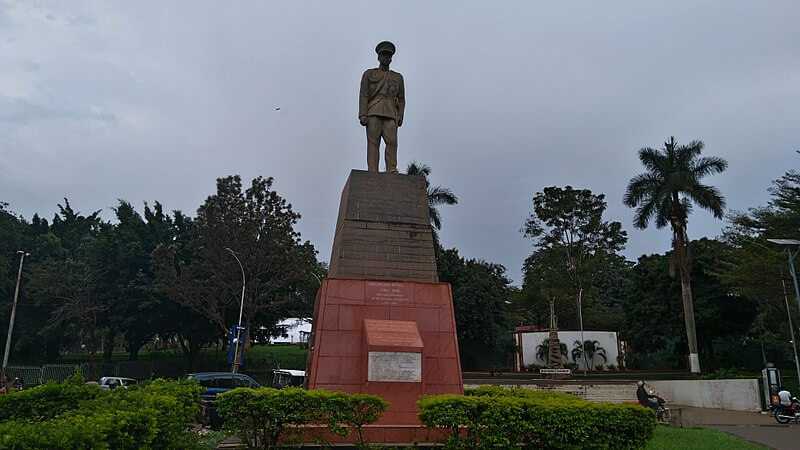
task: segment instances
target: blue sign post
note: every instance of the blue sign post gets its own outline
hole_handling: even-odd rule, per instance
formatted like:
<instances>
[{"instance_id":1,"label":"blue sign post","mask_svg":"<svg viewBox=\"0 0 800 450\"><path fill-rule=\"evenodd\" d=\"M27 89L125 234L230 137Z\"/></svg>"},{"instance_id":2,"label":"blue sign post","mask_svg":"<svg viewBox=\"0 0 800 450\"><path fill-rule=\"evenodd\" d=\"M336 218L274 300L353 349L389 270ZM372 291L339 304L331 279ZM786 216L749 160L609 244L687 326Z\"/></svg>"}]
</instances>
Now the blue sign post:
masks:
<instances>
[{"instance_id":1,"label":"blue sign post","mask_svg":"<svg viewBox=\"0 0 800 450\"><path fill-rule=\"evenodd\" d=\"M237 331L237 326L233 325L228 332L228 345L227 360L229 365L234 364L234 355L236 347ZM246 327L242 326L239 331L239 367L244 367L245 362L244 355L244 351L245 347L244 343L248 342L248 332Z\"/></svg>"}]
</instances>

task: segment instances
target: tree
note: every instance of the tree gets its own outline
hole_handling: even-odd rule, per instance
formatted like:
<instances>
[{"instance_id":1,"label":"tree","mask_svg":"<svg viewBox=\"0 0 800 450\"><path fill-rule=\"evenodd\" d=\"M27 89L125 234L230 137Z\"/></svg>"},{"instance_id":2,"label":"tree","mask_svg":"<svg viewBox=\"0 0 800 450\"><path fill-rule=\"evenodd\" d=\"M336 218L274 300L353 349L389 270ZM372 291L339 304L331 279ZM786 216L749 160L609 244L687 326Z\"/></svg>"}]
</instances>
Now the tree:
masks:
<instances>
[{"instance_id":1,"label":"tree","mask_svg":"<svg viewBox=\"0 0 800 450\"><path fill-rule=\"evenodd\" d=\"M580 340L576 340L573 345L573 348L571 354L573 359L577 364L579 360L584 359L588 370L593 370L595 366L594 363L595 357L599 357L604 365L607 361L607 355L606 351L597 340L585 340L582 344ZM584 358L584 353L586 357Z\"/></svg>"},{"instance_id":2,"label":"tree","mask_svg":"<svg viewBox=\"0 0 800 450\"><path fill-rule=\"evenodd\" d=\"M163 245L157 253L160 285L166 288L170 298L202 315L216 327L219 335L224 336L229 326L236 324L239 308L242 278L239 266L226 249L231 248L236 252L244 267L247 282L244 304L244 322L253 327L261 325L270 326L286 316L287 311L296 311L299 305L310 305L311 286L317 286L312 274L319 269L314 248L308 241L302 242L294 226L300 217L286 200L272 190L273 178L256 177L248 188L243 190L239 175L217 179L217 192L206 200L197 212L197 218L192 222L189 241L181 249Z\"/></svg>"},{"instance_id":3,"label":"tree","mask_svg":"<svg viewBox=\"0 0 800 450\"><path fill-rule=\"evenodd\" d=\"M550 299L575 299L574 307L562 305L558 308L562 325L583 327L582 314L584 298L588 298L588 309L604 315L601 311L605 309L602 298L614 283L600 282L602 273L611 278L609 267L625 268L624 259L616 253L623 249L628 238L620 223L602 220L607 206L604 195L596 195L587 189L575 189L570 186L560 187L551 186L533 196L533 211L524 226L524 235L534 241L535 250L522 267L525 273L524 288L532 296L538 299L537 303L542 311Z\"/></svg>"},{"instance_id":4,"label":"tree","mask_svg":"<svg viewBox=\"0 0 800 450\"><path fill-rule=\"evenodd\" d=\"M685 324L689 350L690 369L694 374L700 371L690 273L690 256L688 252L687 221L694 204L709 211L718 219L723 218L725 199L717 188L700 182L705 176L723 172L727 167L727 161L718 157L700 157L704 144L700 141L693 141L686 145L679 145L672 136L661 150L646 147L639 150L639 159L647 171L632 178L628 184L624 200L625 205L635 209L634 226L644 230L652 219L659 229L669 224L673 232L673 262L680 275Z\"/></svg>"},{"instance_id":5,"label":"tree","mask_svg":"<svg viewBox=\"0 0 800 450\"><path fill-rule=\"evenodd\" d=\"M513 351L513 342L511 338L511 327L508 320L507 303L511 297L510 282L505 274L505 268L501 265L479 260L462 258L456 249L447 249L440 253L438 261L439 277L441 281L450 283L452 288L457 332L462 365L466 368L483 368L507 365L506 357Z\"/></svg>"},{"instance_id":6,"label":"tree","mask_svg":"<svg viewBox=\"0 0 800 450\"><path fill-rule=\"evenodd\" d=\"M754 338L759 338L753 327L757 316L756 306L752 300L737 293L719 273L730 257L731 247L724 242L704 238L690 242L689 249L694 258L691 268L691 276L695 284L693 299L698 309L696 313L698 349L707 369L738 367L758 368L763 366ZM631 289L624 304L625 327L619 337L629 344L629 365L636 368L677 369L686 367L685 349L686 345L685 323L682 317L681 285L679 280L669 274L672 253L641 256L632 273Z\"/></svg>"},{"instance_id":7,"label":"tree","mask_svg":"<svg viewBox=\"0 0 800 450\"><path fill-rule=\"evenodd\" d=\"M435 249L438 253L440 247L439 242L438 231L442 228L441 217L438 208L442 205L454 205L458 203L458 197L448 188L440 186L431 186L429 179L431 172L431 168L424 164L414 161L409 164L406 170L406 175L419 176L425 177L425 179L429 209L429 216L432 228Z\"/></svg>"},{"instance_id":8,"label":"tree","mask_svg":"<svg viewBox=\"0 0 800 450\"><path fill-rule=\"evenodd\" d=\"M791 169L778 179L773 181L769 191L772 197L766 206L752 208L745 212L733 212L728 217L729 225L725 230L723 238L730 250L720 265L720 276L731 288L733 294L742 301L753 302L758 310L750 330L750 336L762 346L762 362L777 362L782 358L780 353L770 352L771 349L780 349L792 337L785 327L774 325L786 322L786 298L791 297L792 283L786 267L786 257L781 248L766 240L770 238L800 238L798 227L800 220L800 174ZM796 334L800 333L797 328L798 320L795 308L790 308L788 313L792 314Z\"/></svg>"},{"instance_id":9,"label":"tree","mask_svg":"<svg viewBox=\"0 0 800 450\"><path fill-rule=\"evenodd\" d=\"M84 346L92 355L99 346L99 332L104 326L104 317L108 309L102 280L105 268L92 259L99 232L104 225L97 210L86 216L73 209L68 199L64 199L64 205L58 205L59 211L54 217L50 226L36 217L32 224L40 234L34 241L34 254L30 266L31 276L28 285L29 296L38 311L29 311L33 314L47 319L37 327L27 326L26 329L37 329L36 337L46 342L46 359L51 360L57 358L60 350L67 348L71 341Z\"/></svg>"},{"instance_id":10,"label":"tree","mask_svg":"<svg viewBox=\"0 0 800 450\"><path fill-rule=\"evenodd\" d=\"M545 338L536 348L536 359L542 361L547 365L549 358L549 354L550 338ZM561 353L562 362L566 357L568 350L567 344L559 341L560 355Z\"/></svg>"}]
</instances>

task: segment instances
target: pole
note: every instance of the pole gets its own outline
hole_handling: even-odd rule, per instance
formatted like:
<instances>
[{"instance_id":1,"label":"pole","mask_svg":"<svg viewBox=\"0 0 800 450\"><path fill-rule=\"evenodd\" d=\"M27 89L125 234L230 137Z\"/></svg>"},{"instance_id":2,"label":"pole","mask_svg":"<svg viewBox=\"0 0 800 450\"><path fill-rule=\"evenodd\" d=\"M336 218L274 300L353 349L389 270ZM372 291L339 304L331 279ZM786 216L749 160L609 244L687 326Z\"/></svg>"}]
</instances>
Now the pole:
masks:
<instances>
[{"instance_id":1,"label":"pole","mask_svg":"<svg viewBox=\"0 0 800 450\"><path fill-rule=\"evenodd\" d=\"M798 286L798 280L797 275L795 269L794 260L797 256L797 252L793 253L787 247L787 253L789 260L789 264L793 282L797 304L800 310L800 289Z\"/></svg>"},{"instance_id":2,"label":"pole","mask_svg":"<svg viewBox=\"0 0 800 450\"><path fill-rule=\"evenodd\" d=\"M792 343L793 350L796 369L796 374L798 378L798 382L800 383L800 360L798 359L797 346L791 315L789 304L787 291L786 290L785 281L782 277L782 284L785 303L789 326Z\"/></svg>"},{"instance_id":3,"label":"pole","mask_svg":"<svg viewBox=\"0 0 800 450\"><path fill-rule=\"evenodd\" d=\"M6 382L5 381L6 370L9 357L11 340L12 336L15 319L16 310L20 286L23 264L25 256L30 254L23 251L19 251L16 253L20 254L20 260L14 296L12 304L12 308L9 325L6 342L5 343L5 348L0 376L0 381Z\"/></svg>"},{"instance_id":4,"label":"pole","mask_svg":"<svg viewBox=\"0 0 800 450\"><path fill-rule=\"evenodd\" d=\"M242 274L242 290L240 304L240 308L237 327L234 357L232 367L232 373L237 373L240 364L239 355L239 344L241 337L241 329L245 291L246 281L244 269L236 253L230 248L225 249L233 255L240 267Z\"/></svg>"},{"instance_id":5,"label":"pole","mask_svg":"<svg viewBox=\"0 0 800 450\"><path fill-rule=\"evenodd\" d=\"M581 347L581 352L584 362L584 375L588 374L587 373L588 367L588 362L586 354L585 342L584 335L584 329L582 319L582 288L579 288L578 297L578 310L580 331Z\"/></svg>"}]
</instances>

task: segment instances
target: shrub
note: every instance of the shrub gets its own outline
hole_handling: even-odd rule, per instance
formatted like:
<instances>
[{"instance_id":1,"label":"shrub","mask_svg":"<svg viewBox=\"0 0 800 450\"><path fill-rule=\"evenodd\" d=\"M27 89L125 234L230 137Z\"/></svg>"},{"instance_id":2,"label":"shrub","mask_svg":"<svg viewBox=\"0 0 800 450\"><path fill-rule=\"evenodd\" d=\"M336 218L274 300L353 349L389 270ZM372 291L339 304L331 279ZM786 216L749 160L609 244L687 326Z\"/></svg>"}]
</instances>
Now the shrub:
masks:
<instances>
[{"instance_id":1,"label":"shrub","mask_svg":"<svg viewBox=\"0 0 800 450\"><path fill-rule=\"evenodd\" d=\"M168 381L159 379L146 384L126 389L117 389L106 395L84 404L80 411L85 413L107 411L135 411L141 409L148 410L154 421L153 425L154 435L152 448L180 448L190 439L189 428L198 416L200 396L202 389L195 381L186 380L182 381Z\"/></svg>"},{"instance_id":2,"label":"shrub","mask_svg":"<svg viewBox=\"0 0 800 450\"><path fill-rule=\"evenodd\" d=\"M224 422L226 430L237 434L251 448L272 449L280 442L289 442L293 436L287 436L288 428L311 424L319 424L326 425L330 431L341 436L346 436L352 428L356 430L360 446L364 446L363 433L363 426L377 420L389 405L379 397L363 394L351 394L318 390L305 390L297 388L274 389L270 388L239 388L219 395L217 399L217 409Z\"/></svg>"},{"instance_id":3,"label":"shrub","mask_svg":"<svg viewBox=\"0 0 800 450\"><path fill-rule=\"evenodd\" d=\"M9 420L38 421L50 419L66 412L78 409L82 402L94 399L107 393L98 386L82 384L66 383L61 384L49 383L29 389L15 392L0 397L0 422Z\"/></svg>"},{"instance_id":4,"label":"shrub","mask_svg":"<svg viewBox=\"0 0 800 450\"><path fill-rule=\"evenodd\" d=\"M220 394L217 399L217 409L224 422L225 429L237 433L247 444L251 448L272 448L277 444L287 425L301 425L309 423L317 418L312 416L322 409L317 405L310 404L312 400L303 389L295 388L278 389L268 388L239 388Z\"/></svg>"},{"instance_id":5,"label":"shrub","mask_svg":"<svg viewBox=\"0 0 800 450\"><path fill-rule=\"evenodd\" d=\"M27 406L10 420L0 423L0 449L56 448L73 449L136 449L141 448L164 449L188 448L194 446L198 439L188 430L198 414L200 386L190 381L174 382L157 380L140 387L103 392L97 385L51 384L13 394L0 398L0 402L6 402L10 397L19 396L11 406ZM30 400L30 405L25 405L25 400ZM42 411L49 407L51 411Z\"/></svg>"},{"instance_id":6,"label":"shrub","mask_svg":"<svg viewBox=\"0 0 800 450\"><path fill-rule=\"evenodd\" d=\"M466 396L446 395L424 397L418 402L421 420L426 426L447 429L450 433L447 445L451 448L519 448L524 447L560 449L642 449L653 432L655 421L652 411L633 405L592 403L567 394L520 389L508 389L497 387L482 387L467 392Z\"/></svg>"},{"instance_id":7,"label":"shrub","mask_svg":"<svg viewBox=\"0 0 800 450\"><path fill-rule=\"evenodd\" d=\"M358 447L367 448L363 433L363 427L378 420L388 407L389 403L377 396L365 394L350 394L337 392L325 394L323 407L325 411L325 419L328 423L331 430L339 435L347 435L353 428L356 432Z\"/></svg>"},{"instance_id":8,"label":"shrub","mask_svg":"<svg viewBox=\"0 0 800 450\"><path fill-rule=\"evenodd\" d=\"M37 423L12 420L0 424L0 450L43 449L62 449L67 450L76 449L132 449L151 448L154 436L154 421L149 410L144 409L136 411L117 411L84 415L71 412L57 418Z\"/></svg>"}]
</instances>

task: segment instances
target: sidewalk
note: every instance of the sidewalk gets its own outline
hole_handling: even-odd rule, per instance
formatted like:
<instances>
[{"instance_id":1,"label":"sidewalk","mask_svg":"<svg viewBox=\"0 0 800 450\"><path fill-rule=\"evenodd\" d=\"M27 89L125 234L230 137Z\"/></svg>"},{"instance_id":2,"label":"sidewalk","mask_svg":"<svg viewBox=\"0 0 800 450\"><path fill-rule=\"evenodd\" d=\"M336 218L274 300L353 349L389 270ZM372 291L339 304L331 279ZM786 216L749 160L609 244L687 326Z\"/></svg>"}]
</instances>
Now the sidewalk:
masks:
<instances>
[{"instance_id":1,"label":"sidewalk","mask_svg":"<svg viewBox=\"0 0 800 450\"><path fill-rule=\"evenodd\" d=\"M800 448L798 441L800 434L800 425L791 424L787 425L780 425L770 415L753 412L745 412L699 408L675 405L671 407L673 414L673 418L679 421L676 425L681 425L685 427L708 427L731 434L751 442L767 446L777 450L791 450Z\"/></svg>"}]
</instances>

